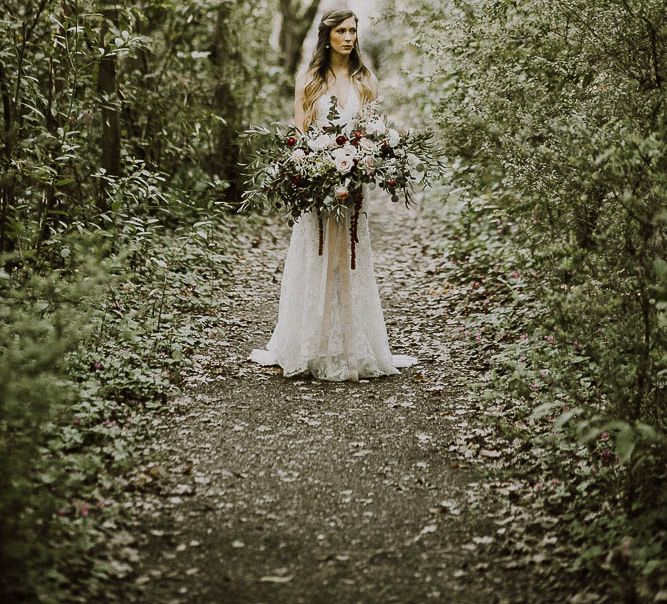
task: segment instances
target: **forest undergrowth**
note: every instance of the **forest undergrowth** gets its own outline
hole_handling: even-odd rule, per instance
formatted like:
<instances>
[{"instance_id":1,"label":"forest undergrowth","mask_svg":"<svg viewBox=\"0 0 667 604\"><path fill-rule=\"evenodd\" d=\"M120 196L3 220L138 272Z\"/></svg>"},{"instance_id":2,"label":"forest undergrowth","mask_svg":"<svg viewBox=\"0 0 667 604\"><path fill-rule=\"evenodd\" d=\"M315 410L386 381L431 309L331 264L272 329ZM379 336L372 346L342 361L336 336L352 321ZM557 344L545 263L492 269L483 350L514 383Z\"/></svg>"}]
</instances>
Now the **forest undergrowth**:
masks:
<instances>
[{"instance_id":1,"label":"forest undergrowth","mask_svg":"<svg viewBox=\"0 0 667 604\"><path fill-rule=\"evenodd\" d=\"M468 343L473 365L480 370L481 381L471 386L476 395L469 402L486 431L461 430L455 449L461 460L474 460L489 476L483 486L489 501L501 502L495 522L499 527L487 546L501 566L529 570L534 581L550 585L567 585L563 590L572 594L570 602L661 602L667 597L667 572L664 487L665 450L663 439L651 426L640 424L634 429L626 423L614 419L590 421L580 426L570 420L584 414L568 390L573 381L589 396L598 396L584 342L568 341L555 325L550 326L540 273L505 234L510 225L469 216L470 208L461 192L454 191L447 206L433 207L442 229L442 259L432 267L433 275L454 285L446 295L452 312L462 320L458 335ZM637 497L629 470L643 473L642 498ZM605 413L603 398L599 413Z\"/></svg>"},{"instance_id":2,"label":"forest undergrowth","mask_svg":"<svg viewBox=\"0 0 667 604\"><path fill-rule=\"evenodd\" d=\"M47 271L21 270L2 274L2 315L0 367L3 407L2 437L2 572L1 591L4 602L89 602L104 595L96 590L111 578L124 576L134 551L116 537L116 521L122 512L116 501L128 486L123 476L132 466L136 447L144 438L147 419L179 387L180 373L190 362L190 352L199 345L229 265L234 243L230 233L245 228L234 219L221 217L167 232L155 225L144 230L140 245L121 246L124 252L100 259L89 251L95 247L81 236L63 239L59 251L62 267Z\"/></svg>"}]
</instances>

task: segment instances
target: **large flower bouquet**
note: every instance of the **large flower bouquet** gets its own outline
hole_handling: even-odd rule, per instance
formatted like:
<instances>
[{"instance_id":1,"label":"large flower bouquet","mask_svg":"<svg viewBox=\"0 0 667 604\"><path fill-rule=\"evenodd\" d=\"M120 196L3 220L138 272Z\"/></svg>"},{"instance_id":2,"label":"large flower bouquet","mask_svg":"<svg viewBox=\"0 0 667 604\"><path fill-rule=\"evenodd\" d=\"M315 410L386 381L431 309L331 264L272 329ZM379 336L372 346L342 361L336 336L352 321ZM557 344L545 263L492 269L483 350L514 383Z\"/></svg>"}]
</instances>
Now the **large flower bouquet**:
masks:
<instances>
[{"instance_id":1,"label":"large flower bouquet","mask_svg":"<svg viewBox=\"0 0 667 604\"><path fill-rule=\"evenodd\" d=\"M261 138L255 158L247 167L247 180L240 211L268 204L277 212L286 214L293 221L306 212L314 212L319 218L319 254L323 249L323 216L331 216L342 221L350 213L351 268L355 269L355 247L358 242L357 226L363 199L363 185L378 186L388 192L395 203L402 199L408 207L413 203L414 183L428 185L433 177L442 173L443 165L431 131L420 132L398 131L390 126L379 110L378 102L366 104L349 123L341 123L334 96L326 123L312 126L303 134L294 128L282 129L253 128L244 133L247 138Z\"/></svg>"}]
</instances>

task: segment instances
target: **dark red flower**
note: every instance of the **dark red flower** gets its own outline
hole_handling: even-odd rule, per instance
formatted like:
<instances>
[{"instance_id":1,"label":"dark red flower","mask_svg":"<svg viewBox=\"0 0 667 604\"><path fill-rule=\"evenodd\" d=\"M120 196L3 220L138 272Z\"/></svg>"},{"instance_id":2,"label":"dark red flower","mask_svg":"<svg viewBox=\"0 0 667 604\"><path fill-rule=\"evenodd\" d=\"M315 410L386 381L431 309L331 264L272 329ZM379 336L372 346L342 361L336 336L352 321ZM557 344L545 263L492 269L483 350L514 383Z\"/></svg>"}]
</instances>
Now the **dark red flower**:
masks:
<instances>
[{"instance_id":1,"label":"dark red flower","mask_svg":"<svg viewBox=\"0 0 667 604\"><path fill-rule=\"evenodd\" d=\"M397 180L394 178L388 178L386 182L389 187L393 188L397 186Z\"/></svg>"},{"instance_id":2,"label":"dark red flower","mask_svg":"<svg viewBox=\"0 0 667 604\"><path fill-rule=\"evenodd\" d=\"M297 174L294 174L291 179L293 184L296 186L297 186L300 184L301 180L301 176Z\"/></svg>"},{"instance_id":3,"label":"dark red flower","mask_svg":"<svg viewBox=\"0 0 667 604\"><path fill-rule=\"evenodd\" d=\"M292 136L287 139L287 144L289 147L293 147L296 144L297 140L295 137Z\"/></svg>"},{"instance_id":4,"label":"dark red flower","mask_svg":"<svg viewBox=\"0 0 667 604\"><path fill-rule=\"evenodd\" d=\"M346 136L344 135L338 135L336 139L336 143L341 146L345 144L348 140Z\"/></svg>"}]
</instances>

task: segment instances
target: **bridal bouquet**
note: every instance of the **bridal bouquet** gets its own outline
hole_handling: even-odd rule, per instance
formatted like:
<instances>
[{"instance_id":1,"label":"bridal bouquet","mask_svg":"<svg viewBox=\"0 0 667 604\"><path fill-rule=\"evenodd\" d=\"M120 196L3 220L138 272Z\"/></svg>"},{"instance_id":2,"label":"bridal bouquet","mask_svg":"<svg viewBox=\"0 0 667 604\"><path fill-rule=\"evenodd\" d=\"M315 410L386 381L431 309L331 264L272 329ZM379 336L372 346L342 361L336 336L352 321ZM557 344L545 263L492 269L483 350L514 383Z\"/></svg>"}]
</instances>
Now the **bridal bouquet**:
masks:
<instances>
[{"instance_id":1,"label":"bridal bouquet","mask_svg":"<svg viewBox=\"0 0 667 604\"><path fill-rule=\"evenodd\" d=\"M408 207L413 203L413 185L417 182L427 186L432 176L442 173L443 166L431 131L416 133L408 131L400 132L390 126L381 113L377 102L366 104L348 124L340 121L334 97L325 124L312 125L303 135L293 127L285 131L279 128L274 131L264 128L256 128L246 131L246 137L261 137L258 154L248 167L246 188L240 211L263 206L268 202L273 209L295 220L306 212L315 212L319 219L320 240L319 251L321 256L323 244L323 216L332 216L338 220L343 220L350 210L351 268L355 269L355 246L358 242L357 225L363 197L363 185L378 186L388 192L395 203L403 199Z\"/></svg>"}]
</instances>

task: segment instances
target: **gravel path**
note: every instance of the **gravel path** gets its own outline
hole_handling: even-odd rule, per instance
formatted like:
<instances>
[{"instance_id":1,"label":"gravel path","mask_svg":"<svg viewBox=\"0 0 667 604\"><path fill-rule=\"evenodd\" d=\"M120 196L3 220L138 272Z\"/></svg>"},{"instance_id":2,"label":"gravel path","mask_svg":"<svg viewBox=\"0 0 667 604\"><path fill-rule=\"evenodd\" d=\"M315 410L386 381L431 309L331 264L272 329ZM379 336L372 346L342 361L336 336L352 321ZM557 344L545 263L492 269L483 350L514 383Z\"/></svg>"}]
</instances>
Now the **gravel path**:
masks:
<instances>
[{"instance_id":1,"label":"gravel path","mask_svg":"<svg viewBox=\"0 0 667 604\"><path fill-rule=\"evenodd\" d=\"M268 228L242 242L244 252L236 258L228 298L220 301L219 322L208 349L199 353L195 369L187 376L184 392L156 422L153 445L147 446L147 462L136 470L150 485L137 491L127 506L136 555L136 570L113 600L155 603L266 603L447 602L452 603L509 602L510 581L485 560L478 536L495 528L480 502L477 485L484 478L447 451L467 424L462 418L474 372L443 299L448 286L434 269L442 242L431 217L382 200L373 201L372 234L376 271L393 353L416 354L421 362L395 376L353 383L330 383L304 379L283 379L278 368L263 368L245 361L250 350L267 342L276 318L282 265L290 234L285 227Z\"/></svg>"}]
</instances>

